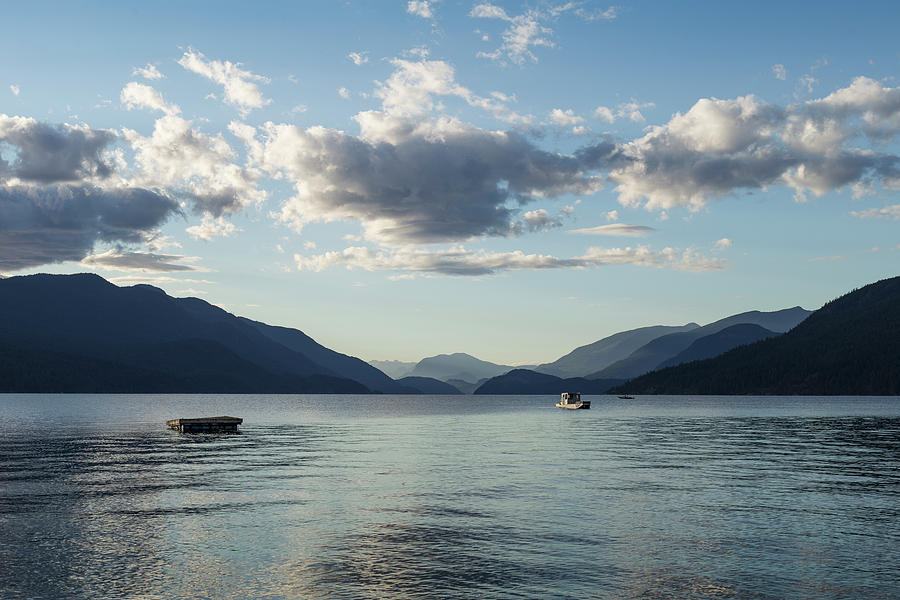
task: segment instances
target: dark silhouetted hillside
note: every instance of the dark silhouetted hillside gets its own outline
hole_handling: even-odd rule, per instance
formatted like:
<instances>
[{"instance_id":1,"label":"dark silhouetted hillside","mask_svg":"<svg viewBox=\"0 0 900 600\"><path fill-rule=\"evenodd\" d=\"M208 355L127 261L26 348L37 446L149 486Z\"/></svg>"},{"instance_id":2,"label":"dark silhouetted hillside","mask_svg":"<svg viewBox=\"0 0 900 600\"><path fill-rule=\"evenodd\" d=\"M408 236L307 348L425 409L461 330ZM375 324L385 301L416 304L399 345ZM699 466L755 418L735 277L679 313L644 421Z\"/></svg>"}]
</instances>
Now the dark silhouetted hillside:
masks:
<instances>
[{"instance_id":1,"label":"dark silhouetted hillside","mask_svg":"<svg viewBox=\"0 0 900 600\"><path fill-rule=\"evenodd\" d=\"M8 361L17 347L23 350L16 362L25 373L44 372L49 379L83 385L92 360L121 366L117 374L106 368L108 379L119 381L131 391L150 390L145 375L152 372L166 391L279 392L310 393L329 392L400 391L406 389L361 360L328 350L299 331L274 327L240 318L197 298L172 298L161 290L145 285L118 287L95 275L38 275L0 279L0 345L6 348ZM0 383L0 389L23 391L21 381L32 381L23 376L16 377L6 362L6 376ZM74 375L67 366L85 360L85 377ZM60 358L59 373L52 374L52 357ZM129 387L123 373L133 373L135 377ZM55 391L90 391L62 386ZM33 369L23 362L29 357L34 361Z\"/></svg>"},{"instance_id":2,"label":"dark silhouetted hillside","mask_svg":"<svg viewBox=\"0 0 900 600\"><path fill-rule=\"evenodd\" d=\"M424 377L414 377L410 376L397 380L398 383L408 388L412 388L421 393L439 395L462 395L461 391L452 385L436 379Z\"/></svg>"},{"instance_id":3,"label":"dark silhouetted hillside","mask_svg":"<svg viewBox=\"0 0 900 600\"><path fill-rule=\"evenodd\" d=\"M503 375L492 378L475 390L474 394L483 395L535 395L558 394L568 391L579 392L586 394L601 394L605 393L614 386L621 384L622 380L590 380L582 378L562 378L525 369L515 369Z\"/></svg>"}]
</instances>

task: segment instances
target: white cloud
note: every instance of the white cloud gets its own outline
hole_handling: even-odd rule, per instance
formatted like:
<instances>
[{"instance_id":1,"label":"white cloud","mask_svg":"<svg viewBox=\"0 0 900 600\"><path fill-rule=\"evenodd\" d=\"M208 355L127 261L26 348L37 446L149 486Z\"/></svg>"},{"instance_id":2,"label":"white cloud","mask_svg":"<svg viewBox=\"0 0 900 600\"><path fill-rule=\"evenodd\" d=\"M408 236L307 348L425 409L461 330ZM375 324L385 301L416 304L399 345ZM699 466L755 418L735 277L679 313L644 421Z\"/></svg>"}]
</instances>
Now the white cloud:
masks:
<instances>
[{"instance_id":1,"label":"white cloud","mask_svg":"<svg viewBox=\"0 0 900 600\"><path fill-rule=\"evenodd\" d=\"M20 93L20 88L18 85L12 84L9 87L13 95L18 96Z\"/></svg>"},{"instance_id":2,"label":"white cloud","mask_svg":"<svg viewBox=\"0 0 900 600\"><path fill-rule=\"evenodd\" d=\"M223 86L225 94L224 101L238 108L242 115L246 115L250 110L263 107L271 103L270 99L265 99L255 82L269 83L269 79L241 68L241 63L233 63L229 61L221 61L209 60L201 53L189 48L178 62L183 67Z\"/></svg>"},{"instance_id":3,"label":"white cloud","mask_svg":"<svg viewBox=\"0 0 900 600\"><path fill-rule=\"evenodd\" d=\"M340 97L344 99L349 99L350 97L350 92L346 87L342 87L337 90Z\"/></svg>"},{"instance_id":4,"label":"white cloud","mask_svg":"<svg viewBox=\"0 0 900 600\"><path fill-rule=\"evenodd\" d=\"M732 247L734 242L728 238L723 238L717 241L716 241L714 245L717 250L723 251Z\"/></svg>"},{"instance_id":5,"label":"white cloud","mask_svg":"<svg viewBox=\"0 0 900 600\"><path fill-rule=\"evenodd\" d=\"M133 68L132 75L142 77L149 80L156 80L165 78L165 76L159 71L155 65L149 63L143 67L137 67Z\"/></svg>"},{"instance_id":6,"label":"white cloud","mask_svg":"<svg viewBox=\"0 0 900 600\"><path fill-rule=\"evenodd\" d=\"M599 106L595 109L594 116L595 118L603 120L609 123L613 123L616 117L612 110L605 106Z\"/></svg>"},{"instance_id":7,"label":"white cloud","mask_svg":"<svg viewBox=\"0 0 900 600\"><path fill-rule=\"evenodd\" d=\"M631 206L643 204L647 209L668 209L679 205L697 210L713 198L731 194L741 189L759 189L781 182L794 189L796 199L804 200L807 192L819 195L844 187L879 182L890 189L900 184L900 157L848 145L851 140L860 137L879 144L896 137L900 129L900 88L889 88L870 79L860 77L849 86L823 98L785 107L764 103L749 95L732 100L701 99L685 114L676 113L666 125L650 127L646 135L622 146L623 166L612 170L609 177L617 185L620 203Z\"/></svg>"},{"instance_id":8,"label":"white cloud","mask_svg":"<svg viewBox=\"0 0 900 600\"><path fill-rule=\"evenodd\" d=\"M807 93L812 93L815 85L819 80L810 74L805 74L799 78L798 83L801 88L805 88Z\"/></svg>"},{"instance_id":9,"label":"white cloud","mask_svg":"<svg viewBox=\"0 0 900 600\"><path fill-rule=\"evenodd\" d=\"M834 261L842 260L846 259L846 256L840 255L834 255L832 256L828 256L816 257L808 259L808 262L813 262Z\"/></svg>"},{"instance_id":10,"label":"white cloud","mask_svg":"<svg viewBox=\"0 0 900 600\"><path fill-rule=\"evenodd\" d=\"M356 117L362 133L359 137L323 127L304 129L288 125L266 125L264 146L259 152L259 165L272 175L283 175L295 182L296 194L283 205L278 217L298 230L308 222L345 220L361 222L367 239L390 245L460 241L483 235L513 236L534 226L520 217L519 207L539 198L549 198L567 194L591 194L602 187L602 178L592 173L614 150L613 144L599 144L578 155L565 155L538 150L527 138L515 132L488 131L448 118L433 120L412 120L374 111L361 113Z\"/></svg>"},{"instance_id":11,"label":"white cloud","mask_svg":"<svg viewBox=\"0 0 900 600\"><path fill-rule=\"evenodd\" d=\"M98 267L122 271L161 272L204 271L206 270L190 263L196 263L200 258L175 255L165 255L142 252L125 251L120 249L111 249L105 252L97 253L87 256L80 261L81 265L88 267Z\"/></svg>"},{"instance_id":12,"label":"white cloud","mask_svg":"<svg viewBox=\"0 0 900 600\"><path fill-rule=\"evenodd\" d=\"M368 51L361 52L352 52L348 54L348 59L350 59L356 66L360 66L364 64L369 62Z\"/></svg>"},{"instance_id":13,"label":"white cloud","mask_svg":"<svg viewBox=\"0 0 900 600\"><path fill-rule=\"evenodd\" d=\"M551 216L547 210L543 209L538 209L525 212L522 219L529 231L538 231L560 227L562 223L560 218Z\"/></svg>"},{"instance_id":14,"label":"white cloud","mask_svg":"<svg viewBox=\"0 0 900 600\"><path fill-rule=\"evenodd\" d=\"M585 8L580 7L575 10L576 15L583 20L589 22L601 20L610 21L616 19L618 15L618 8L615 6L609 6L608 8L594 11L591 11Z\"/></svg>"},{"instance_id":15,"label":"white cloud","mask_svg":"<svg viewBox=\"0 0 900 600\"><path fill-rule=\"evenodd\" d=\"M587 228L573 230L569 233L592 235L617 236L620 237L645 237L656 229L646 226L618 223L611 224Z\"/></svg>"},{"instance_id":16,"label":"white cloud","mask_svg":"<svg viewBox=\"0 0 900 600\"><path fill-rule=\"evenodd\" d=\"M435 0L409 0L407 7L407 13L427 19L431 19L434 17L433 8L433 4L436 4Z\"/></svg>"},{"instance_id":17,"label":"white cloud","mask_svg":"<svg viewBox=\"0 0 900 600\"><path fill-rule=\"evenodd\" d=\"M862 219L868 219L872 218L900 220L900 204L887 206L881 208L874 208L861 211L852 211L851 215L855 216Z\"/></svg>"},{"instance_id":18,"label":"white cloud","mask_svg":"<svg viewBox=\"0 0 900 600\"><path fill-rule=\"evenodd\" d=\"M574 114L573 109L563 110L555 107L550 113L550 120L554 123L562 126L573 125L584 122L584 118Z\"/></svg>"},{"instance_id":19,"label":"white cloud","mask_svg":"<svg viewBox=\"0 0 900 600\"><path fill-rule=\"evenodd\" d=\"M452 96L460 98L469 105L492 113L496 118L511 123L530 123L530 117L517 114L508 107L508 102L515 102L515 96L504 94L500 92L491 92L490 97L481 97L456 82L454 69L449 63L439 61L394 59L390 62L396 69L385 82L378 82L374 95L381 99L384 111L393 115L416 117L422 116L433 111L439 105L435 101L435 96Z\"/></svg>"},{"instance_id":20,"label":"white cloud","mask_svg":"<svg viewBox=\"0 0 900 600\"><path fill-rule=\"evenodd\" d=\"M613 221L617 221L619 219L619 215L618 211L614 210L606 212L606 220L609 222Z\"/></svg>"},{"instance_id":21,"label":"white cloud","mask_svg":"<svg viewBox=\"0 0 900 600\"><path fill-rule=\"evenodd\" d=\"M308 111L308 106L304 104L300 104L293 107L290 112L293 114L304 113Z\"/></svg>"},{"instance_id":22,"label":"white cloud","mask_svg":"<svg viewBox=\"0 0 900 600\"><path fill-rule=\"evenodd\" d=\"M617 108L617 117L622 118L627 118L633 122L643 122L646 120L640 110L646 108L651 108L655 106L655 104L651 102L642 103L634 100L629 102L620 104Z\"/></svg>"},{"instance_id":23,"label":"white cloud","mask_svg":"<svg viewBox=\"0 0 900 600\"><path fill-rule=\"evenodd\" d=\"M502 44L492 52L479 52L477 56L503 63L510 62L520 65L530 61L535 63L538 59L531 49L538 47L554 47L555 45L551 38L553 31L547 24L552 22L562 14L576 8L576 3L570 2L564 5L539 9L529 9L519 15L511 16L502 8L489 2L485 2L474 6L468 15L473 18L497 19L507 23L506 29L501 33Z\"/></svg>"},{"instance_id":24,"label":"white cloud","mask_svg":"<svg viewBox=\"0 0 900 600\"><path fill-rule=\"evenodd\" d=\"M651 102L640 102L633 99L631 101L618 104L615 111L605 106L598 106L594 112L594 118L602 120L608 123L612 123L617 119L626 118L637 123L646 121L645 116L641 113L641 109L651 108L656 105Z\"/></svg>"},{"instance_id":25,"label":"white cloud","mask_svg":"<svg viewBox=\"0 0 900 600\"><path fill-rule=\"evenodd\" d=\"M261 203L267 195L256 187L257 173L234 164L235 153L221 134L207 135L193 129L191 122L175 115L168 115L157 119L152 136L144 137L130 129L123 130L123 136L133 149L138 169L134 179L145 186L162 187L189 200L195 212L216 215L238 211L251 204ZM232 131L237 135L252 136L252 128L232 123Z\"/></svg>"},{"instance_id":26,"label":"white cloud","mask_svg":"<svg viewBox=\"0 0 900 600\"><path fill-rule=\"evenodd\" d=\"M154 285L159 285L171 283L186 284L194 284L215 285L214 281L204 279L184 278L165 275L157 275L153 276L144 274L133 274L106 278L111 282L117 285L132 285L138 283L142 283Z\"/></svg>"},{"instance_id":27,"label":"white cloud","mask_svg":"<svg viewBox=\"0 0 900 600\"><path fill-rule=\"evenodd\" d=\"M232 223L226 220L223 216L215 217L205 214L200 225L191 226L185 230L192 238L200 240L210 241L217 237L228 237L241 230Z\"/></svg>"},{"instance_id":28,"label":"white cloud","mask_svg":"<svg viewBox=\"0 0 900 600\"><path fill-rule=\"evenodd\" d=\"M435 274L459 276L482 276L520 270L575 269L594 268L611 265L630 265L691 271L706 271L723 269L727 264L722 260L708 258L692 250L678 250L669 247L656 252L645 246L619 248L589 248L585 254L571 258L559 258L551 255L535 254L526 254L520 251L502 252L472 251L459 246L443 250L413 249L381 250L377 251L363 247L350 247L340 252L335 251L308 257L294 255L298 269L318 272L342 265L348 269L360 268L369 271L403 271L409 274Z\"/></svg>"},{"instance_id":29,"label":"white cloud","mask_svg":"<svg viewBox=\"0 0 900 600\"><path fill-rule=\"evenodd\" d=\"M159 92L153 88L149 86L135 82L129 82L122 90L120 94L120 101L129 110L136 108L149 108L153 110L158 110L168 115L174 115L180 113L180 109L177 105L167 103Z\"/></svg>"},{"instance_id":30,"label":"white cloud","mask_svg":"<svg viewBox=\"0 0 900 600\"><path fill-rule=\"evenodd\" d=\"M784 81L787 77L787 72L783 64L776 64L772 66L772 71L775 77L780 80Z\"/></svg>"}]
</instances>

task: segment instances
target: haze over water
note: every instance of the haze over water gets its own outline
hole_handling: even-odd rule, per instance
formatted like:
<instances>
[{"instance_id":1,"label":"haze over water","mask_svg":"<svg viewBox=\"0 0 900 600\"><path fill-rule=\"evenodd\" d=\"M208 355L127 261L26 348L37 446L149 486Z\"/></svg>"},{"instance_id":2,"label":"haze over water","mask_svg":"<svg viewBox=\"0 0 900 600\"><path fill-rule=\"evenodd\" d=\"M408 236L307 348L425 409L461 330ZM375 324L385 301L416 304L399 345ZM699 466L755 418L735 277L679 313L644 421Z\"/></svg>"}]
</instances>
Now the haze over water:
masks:
<instances>
[{"instance_id":1,"label":"haze over water","mask_svg":"<svg viewBox=\"0 0 900 600\"><path fill-rule=\"evenodd\" d=\"M559 411L551 397L241 396L174 396L4 395L0 403L0 598L107 598L882 598L899 597L900 489L900 398L727 398L651 397L630 401L594 396L591 411ZM224 414L245 418L240 435L182 435L165 429L167 418Z\"/></svg>"}]
</instances>

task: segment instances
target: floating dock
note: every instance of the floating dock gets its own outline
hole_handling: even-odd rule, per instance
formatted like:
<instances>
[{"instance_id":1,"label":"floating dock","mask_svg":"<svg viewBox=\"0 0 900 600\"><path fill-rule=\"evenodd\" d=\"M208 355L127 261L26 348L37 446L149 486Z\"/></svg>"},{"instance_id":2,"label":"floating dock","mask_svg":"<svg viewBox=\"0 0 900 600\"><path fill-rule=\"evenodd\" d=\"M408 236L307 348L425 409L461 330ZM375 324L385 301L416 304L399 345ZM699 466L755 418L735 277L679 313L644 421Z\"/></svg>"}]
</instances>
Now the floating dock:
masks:
<instances>
[{"instance_id":1,"label":"floating dock","mask_svg":"<svg viewBox=\"0 0 900 600\"><path fill-rule=\"evenodd\" d=\"M233 432L238 432L237 426L242 423L243 419L229 416L218 416L216 417L192 418L181 418L169 420L166 423L169 427L183 433Z\"/></svg>"}]
</instances>

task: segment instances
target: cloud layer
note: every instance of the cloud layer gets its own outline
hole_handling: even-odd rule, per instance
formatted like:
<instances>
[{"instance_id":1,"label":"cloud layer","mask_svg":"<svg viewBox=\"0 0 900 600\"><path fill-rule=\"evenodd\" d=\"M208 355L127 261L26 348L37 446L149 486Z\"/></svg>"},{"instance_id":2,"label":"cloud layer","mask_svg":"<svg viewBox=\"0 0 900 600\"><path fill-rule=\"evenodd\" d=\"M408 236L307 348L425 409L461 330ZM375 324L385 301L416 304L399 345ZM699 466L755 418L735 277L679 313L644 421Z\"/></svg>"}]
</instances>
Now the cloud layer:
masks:
<instances>
[{"instance_id":1,"label":"cloud layer","mask_svg":"<svg viewBox=\"0 0 900 600\"><path fill-rule=\"evenodd\" d=\"M178 62L184 68L223 86L225 96L223 101L236 107L244 116L252 110L271 104L271 100L264 97L258 86L255 82L268 83L269 79L241 68L241 63L236 63L207 59L205 55L192 49L188 49Z\"/></svg>"},{"instance_id":2,"label":"cloud layer","mask_svg":"<svg viewBox=\"0 0 900 600\"><path fill-rule=\"evenodd\" d=\"M487 131L454 119L414 120L378 112L369 112L356 115L362 132L359 137L323 127L301 128L289 125L268 125L255 154L256 162L270 174L287 176L295 182L296 194L280 209L279 218L299 229L306 223L317 221L352 220L362 223L367 239L386 245L422 244L458 241L484 235L507 236L534 227L544 214L535 212L523 221L520 207L540 199L567 194L592 194L602 186L602 178L591 173L608 160L615 149L611 143L601 143L575 156L542 151L524 136L513 132Z\"/></svg>"},{"instance_id":3,"label":"cloud layer","mask_svg":"<svg viewBox=\"0 0 900 600\"><path fill-rule=\"evenodd\" d=\"M698 209L712 199L744 190L754 190L777 184L787 185L794 190L796 200L806 200L808 192L817 196L847 186L853 186L856 195L863 195L876 184L893 189L900 187L900 162L895 155L852 144L856 140L875 147L895 138L900 129L900 88L889 88L871 79L859 77L848 87L837 91L824 98L786 107L765 103L750 95L732 100L701 99L685 114L678 113L665 125L652 127L645 136L623 145L621 151L631 160L610 172L609 177L616 184L620 202L632 206L642 205L649 209L668 209L678 206Z\"/></svg>"},{"instance_id":4,"label":"cloud layer","mask_svg":"<svg viewBox=\"0 0 900 600\"><path fill-rule=\"evenodd\" d=\"M160 225L179 210L172 198L145 189L125 188L104 190L90 185L55 184L38 186L14 185L0 185L0 271L13 271L58 262L82 259L90 253L97 242L141 243L144 233Z\"/></svg>"},{"instance_id":5,"label":"cloud layer","mask_svg":"<svg viewBox=\"0 0 900 600\"><path fill-rule=\"evenodd\" d=\"M560 269L584 269L612 265L631 265L692 271L705 271L723 269L726 263L722 260L708 258L692 250L678 250L669 247L656 252L645 246L620 248L589 248L584 255L572 258L561 258L550 255L526 254L520 251L502 252L470 251L460 246L444 250L404 249L376 251L365 247L351 247L339 252L327 252L323 254L305 257L298 254L294 256L298 268L302 270L322 271L339 265L350 269L358 268L370 271L399 271L411 274L436 274L456 276L477 276L492 275L508 271Z\"/></svg>"}]
</instances>

